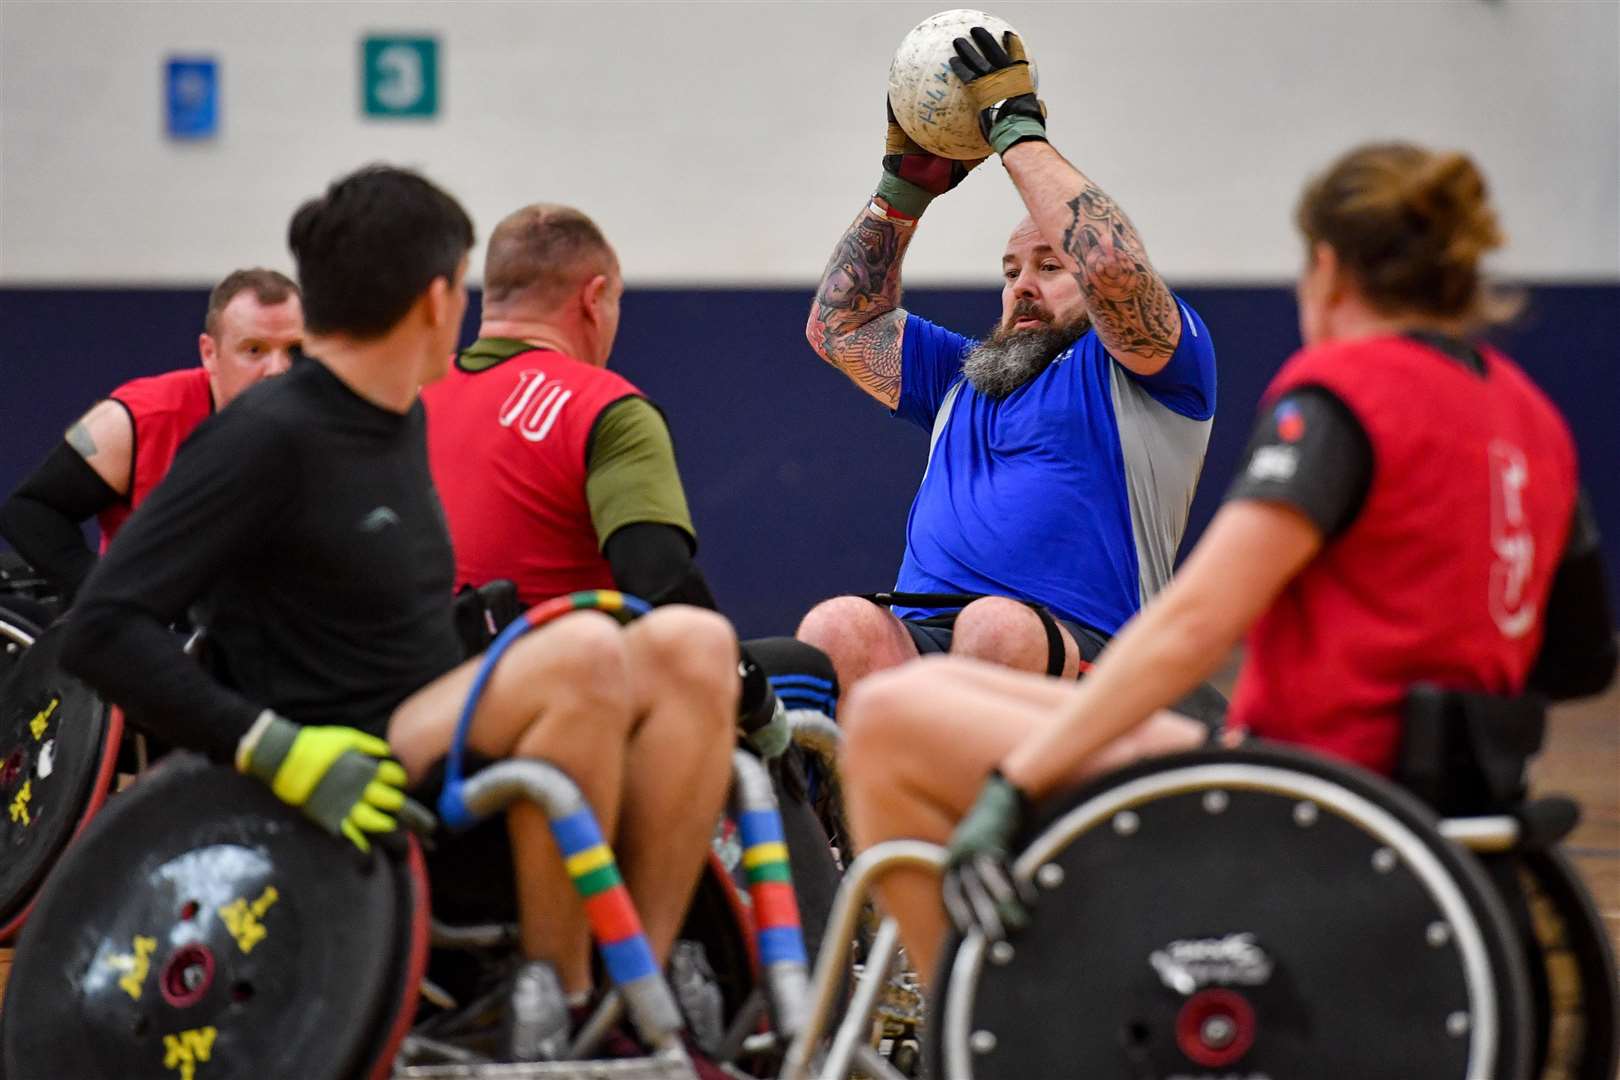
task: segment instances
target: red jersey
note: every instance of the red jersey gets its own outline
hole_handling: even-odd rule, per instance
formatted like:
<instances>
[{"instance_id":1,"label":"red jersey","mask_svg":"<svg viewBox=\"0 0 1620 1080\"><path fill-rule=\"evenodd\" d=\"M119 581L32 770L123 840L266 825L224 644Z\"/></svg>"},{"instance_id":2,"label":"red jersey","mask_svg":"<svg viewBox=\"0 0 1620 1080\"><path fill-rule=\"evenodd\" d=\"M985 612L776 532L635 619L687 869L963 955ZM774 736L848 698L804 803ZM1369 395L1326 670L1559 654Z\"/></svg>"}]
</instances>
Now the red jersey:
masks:
<instances>
[{"instance_id":1,"label":"red jersey","mask_svg":"<svg viewBox=\"0 0 1620 1080\"><path fill-rule=\"evenodd\" d=\"M99 513L103 552L129 516L166 475L181 444L215 409L208 370L199 366L129 381L107 395L124 406L133 424L132 464L127 499Z\"/></svg>"},{"instance_id":2,"label":"red jersey","mask_svg":"<svg viewBox=\"0 0 1620 1080\"><path fill-rule=\"evenodd\" d=\"M1566 541L1576 499L1576 459L1571 435L1558 411L1510 360L1487 348L1484 377L1427 346L1401 337L1331 343L1297 353L1274 378L1263 405L1302 385L1319 385L1338 397L1362 425L1373 451L1373 476L1358 516L1289 583L1249 634L1246 660L1233 695L1230 722L1264 737L1301 744L1388 774L1393 768L1400 741L1400 702L1417 682L1503 694L1522 692L1542 639L1542 609Z\"/></svg>"},{"instance_id":3,"label":"red jersey","mask_svg":"<svg viewBox=\"0 0 1620 1080\"><path fill-rule=\"evenodd\" d=\"M447 517L455 553L458 588L504 578L513 581L524 604L531 604L576 590L615 587L611 569L600 549L586 494L589 441L596 420L609 405L641 392L624 377L552 350L532 348L478 371L465 370L458 360L443 379L425 388L422 395L427 411L430 467Z\"/></svg>"}]
</instances>

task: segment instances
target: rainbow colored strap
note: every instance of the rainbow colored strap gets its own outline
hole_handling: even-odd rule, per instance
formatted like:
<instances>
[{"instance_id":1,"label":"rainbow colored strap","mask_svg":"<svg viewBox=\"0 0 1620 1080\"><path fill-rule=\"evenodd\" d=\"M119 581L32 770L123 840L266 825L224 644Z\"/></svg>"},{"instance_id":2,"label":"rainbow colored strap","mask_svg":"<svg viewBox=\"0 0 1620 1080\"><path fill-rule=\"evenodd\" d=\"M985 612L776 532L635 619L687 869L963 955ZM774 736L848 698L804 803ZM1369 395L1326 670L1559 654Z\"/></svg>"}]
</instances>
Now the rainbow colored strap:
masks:
<instances>
[{"instance_id":1,"label":"rainbow colored strap","mask_svg":"<svg viewBox=\"0 0 1620 1080\"><path fill-rule=\"evenodd\" d=\"M600 610L613 615L622 623L627 623L651 610L651 605L636 597L613 590L588 590L557 597L532 607L500 633L488 649L471 685L448 752L443 787L437 803L439 817L446 827L458 831L471 827L478 820L465 805L462 792L464 750L473 717L488 680L500 658L516 639L528 632L571 612L579 610Z\"/></svg>"}]
</instances>

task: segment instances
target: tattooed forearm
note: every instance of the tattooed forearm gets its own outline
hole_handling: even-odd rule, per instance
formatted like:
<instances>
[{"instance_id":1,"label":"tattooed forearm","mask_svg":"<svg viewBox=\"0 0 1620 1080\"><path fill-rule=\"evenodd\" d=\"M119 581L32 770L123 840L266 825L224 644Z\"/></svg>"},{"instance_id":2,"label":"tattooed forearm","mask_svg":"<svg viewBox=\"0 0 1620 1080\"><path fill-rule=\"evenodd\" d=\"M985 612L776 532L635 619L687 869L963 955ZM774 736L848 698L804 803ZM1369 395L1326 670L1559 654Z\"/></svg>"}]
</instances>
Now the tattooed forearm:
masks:
<instances>
[{"instance_id":1,"label":"tattooed forearm","mask_svg":"<svg viewBox=\"0 0 1620 1080\"><path fill-rule=\"evenodd\" d=\"M811 346L829 363L841 369L867 393L892 405L898 399L900 384L901 344L904 316L899 308L901 260L910 240L913 227L863 211L840 240L818 286L806 330Z\"/></svg>"},{"instance_id":2,"label":"tattooed forearm","mask_svg":"<svg viewBox=\"0 0 1620 1080\"><path fill-rule=\"evenodd\" d=\"M81 421L73 424L66 433L65 440L76 452L86 459L93 457L98 452L98 447L87 426Z\"/></svg>"},{"instance_id":3,"label":"tattooed forearm","mask_svg":"<svg viewBox=\"0 0 1620 1080\"><path fill-rule=\"evenodd\" d=\"M1180 337L1180 320L1169 289L1150 264L1142 240L1126 215L1108 195L1082 176L1080 192L1064 204L1069 215L1062 237L1062 247L1077 265L1076 275L1093 321L1106 347L1117 357L1128 356L1150 363L1165 363L1173 354Z\"/></svg>"}]
</instances>

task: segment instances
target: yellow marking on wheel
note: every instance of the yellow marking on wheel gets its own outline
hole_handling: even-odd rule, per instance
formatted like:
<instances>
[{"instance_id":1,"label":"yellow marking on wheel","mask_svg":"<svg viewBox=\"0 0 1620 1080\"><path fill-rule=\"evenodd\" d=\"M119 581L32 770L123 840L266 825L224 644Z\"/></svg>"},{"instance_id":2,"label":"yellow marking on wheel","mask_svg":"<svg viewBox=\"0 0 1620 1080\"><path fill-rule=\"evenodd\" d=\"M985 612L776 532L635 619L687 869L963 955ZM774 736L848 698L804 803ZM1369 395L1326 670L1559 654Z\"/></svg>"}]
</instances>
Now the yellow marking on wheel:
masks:
<instances>
[{"instance_id":1,"label":"yellow marking on wheel","mask_svg":"<svg viewBox=\"0 0 1620 1080\"><path fill-rule=\"evenodd\" d=\"M219 913L228 931L244 954L250 953L255 945L264 939L268 932L261 921L266 912L280 897L274 885L266 887L259 897L250 903L245 897L237 899L219 909Z\"/></svg>"},{"instance_id":2,"label":"yellow marking on wheel","mask_svg":"<svg viewBox=\"0 0 1620 1080\"><path fill-rule=\"evenodd\" d=\"M211 1025L203 1028L184 1031L177 1034L163 1036L165 1056L164 1068L178 1071L180 1080L194 1080L198 1063L210 1060L212 1047L217 1036L217 1029Z\"/></svg>"},{"instance_id":3,"label":"yellow marking on wheel","mask_svg":"<svg viewBox=\"0 0 1620 1080\"><path fill-rule=\"evenodd\" d=\"M157 946L156 939L141 934L132 938L132 954L117 954L107 957L105 963L112 968L126 973L118 981L118 985L136 1002L141 998L145 980L149 972L150 958Z\"/></svg>"},{"instance_id":4,"label":"yellow marking on wheel","mask_svg":"<svg viewBox=\"0 0 1620 1080\"><path fill-rule=\"evenodd\" d=\"M12 822L19 822L26 827L31 825L31 817L29 813L28 805L31 799L31 778L23 784L10 804L9 813Z\"/></svg>"},{"instance_id":5,"label":"yellow marking on wheel","mask_svg":"<svg viewBox=\"0 0 1620 1080\"><path fill-rule=\"evenodd\" d=\"M48 726L50 719L62 700L58 697L52 699L48 706L40 711L30 722L30 730L36 742L41 740Z\"/></svg>"}]
</instances>

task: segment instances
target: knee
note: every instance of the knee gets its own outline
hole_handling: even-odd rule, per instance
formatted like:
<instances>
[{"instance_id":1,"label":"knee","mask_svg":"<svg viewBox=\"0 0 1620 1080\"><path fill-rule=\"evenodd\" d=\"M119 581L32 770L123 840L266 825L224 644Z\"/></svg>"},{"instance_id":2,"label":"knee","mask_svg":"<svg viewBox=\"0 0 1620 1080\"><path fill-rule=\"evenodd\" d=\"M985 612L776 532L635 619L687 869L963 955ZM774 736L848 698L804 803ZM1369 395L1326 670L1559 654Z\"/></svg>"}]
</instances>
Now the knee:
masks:
<instances>
[{"instance_id":1,"label":"knee","mask_svg":"<svg viewBox=\"0 0 1620 1080\"><path fill-rule=\"evenodd\" d=\"M954 626L951 653L1022 669L1040 671L1046 670L1048 646L1037 614L1022 602L1000 597L985 597L971 603L961 611Z\"/></svg>"},{"instance_id":2,"label":"knee","mask_svg":"<svg viewBox=\"0 0 1620 1080\"><path fill-rule=\"evenodd\" d=\"M905 633L897 619L886 610L860 597L842 596L825 601L812 608L801 621L795 634L798 640L819 649L828 656L843 688L848 688L870 671L896 663L915 652L904 647Z\"/></svg>"},{"instance_id":3,"label":"knee","mask_svg":"<svg viewBox=\"0 0 1620 1080\"><path fill-rule=\"evenodd\" d=\"M532 685L542 686L552 695L604 717L628 712L629 702L626 652L621 629L613 618L601 612L583 611L570 614L526 636L517 646L527 655L514 666Z\"/></svg>"},{"instance_id":4,"label":"knee","mask_svg":"<svg viewBox=\"0 0 1620 1080\"><path fill-rule=\"evenodd\" d=\"M630 647L629 662L655 686L660 684L717 704L728 724L733 720L740 688L737 639L729 621L714 611L685 606L662 607L632 624L626 636Z\"/></svg>"}]
</instances>

